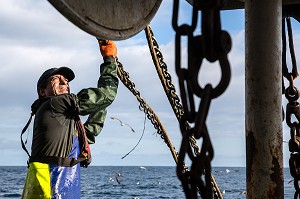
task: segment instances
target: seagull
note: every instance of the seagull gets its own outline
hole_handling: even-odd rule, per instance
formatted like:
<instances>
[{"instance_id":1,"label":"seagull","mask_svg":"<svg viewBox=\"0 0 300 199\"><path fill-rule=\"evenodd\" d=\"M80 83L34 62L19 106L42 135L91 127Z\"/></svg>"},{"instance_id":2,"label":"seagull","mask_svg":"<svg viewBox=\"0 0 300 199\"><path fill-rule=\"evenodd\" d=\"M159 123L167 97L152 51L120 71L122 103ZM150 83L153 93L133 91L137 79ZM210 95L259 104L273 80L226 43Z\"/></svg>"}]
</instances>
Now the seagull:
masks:
<instances>
[{"instance_id":1,"label":"seagull","mask_svg":"<svg viewBox=\"0 0 300 199\"><path fill-rule=\"evenodd\" d=\"M114 180L111 176L109 179L109 182L114 182Z\"/></svg>"},{"instance_id":2,"label":"seagull","mask_svg":"<svg viewBox=\"0 0 300 199\"><path fill-rule=\"evenodd\" d=\"M120 178L121 174L120 173L116 173L115 176L115 178L118 184L120 184L119 176Z\"/></svg>"},{"instance_id":3,"label":"seagull","mask_svg":"<svg viewBox=\"0 0 300 199\"><path fill-rule=\"evenodd\" d=\"M111 117L112 120L116 120L120 122L121 126L127 126L132 130L130 131L135 132L135 130L128 124L124 123L119 119L115 117Z\"/></svg>"},{"instance_id":4,"label":"seagull","mask_svg":"<svg viewBox=\"0 0 300 199\"><path fill-rule=\"evenodd\" d=\"M115 173L114 179L113 177L109 177L109 182L113 182L112 183L116 181L118 184L122 184L120 182L120 177L124 177L123 176L122 174L117 172L118 173Z\"/></svg>"},{"instance_id":5,"label":"seagull","mask_svg":"<svg viewBox=\"0 0 300 199\"><path fill-rule=\"evenodd\" d=\"M238 194L240 195L247 195L246 191L243 191Z\"/></svg>"}]
</instances>

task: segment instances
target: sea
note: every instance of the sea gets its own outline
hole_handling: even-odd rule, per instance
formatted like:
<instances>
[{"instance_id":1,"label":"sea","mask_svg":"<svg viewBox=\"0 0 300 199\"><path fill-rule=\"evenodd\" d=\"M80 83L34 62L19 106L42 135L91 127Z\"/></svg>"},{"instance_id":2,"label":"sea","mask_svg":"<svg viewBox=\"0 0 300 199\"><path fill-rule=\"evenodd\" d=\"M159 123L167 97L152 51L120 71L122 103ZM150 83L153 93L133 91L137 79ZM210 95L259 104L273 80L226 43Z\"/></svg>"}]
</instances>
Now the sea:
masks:
<instances>
[{"instance_id":1,"label":"sea","mask_svg":"<svg viewBox=\"0 0 300 199\"><path fill-rule=\"evenodd\" d=\"M176 175L176 167L172 166L89 166L91 167L81 169L81 199L166 199L184 199L185 197L181 184ZM224 199L246 199L246 168L242 167L212 167L212 173L222 193ZM0 166L0 199L20 199L27 171L27 167L19 166ZM288 168L284 168L284 198L294 198L294 186Z\"/></svg>"}]
</instances>

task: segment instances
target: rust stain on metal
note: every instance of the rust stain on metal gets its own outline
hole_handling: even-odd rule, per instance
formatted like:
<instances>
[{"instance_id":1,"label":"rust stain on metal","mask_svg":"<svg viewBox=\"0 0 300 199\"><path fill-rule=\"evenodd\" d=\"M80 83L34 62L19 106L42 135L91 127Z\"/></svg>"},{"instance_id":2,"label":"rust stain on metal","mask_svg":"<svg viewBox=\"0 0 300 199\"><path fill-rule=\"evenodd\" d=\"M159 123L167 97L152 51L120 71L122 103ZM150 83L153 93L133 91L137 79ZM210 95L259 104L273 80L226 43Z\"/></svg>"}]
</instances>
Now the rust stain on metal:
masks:
<instances>
[{"instance_id":1,"label":"rust stain on metal","mask_svg":"<svg viewBox=\"0 0 300 199\"><path fill-rule=\"evenodd\" d=\"M272 174L271 172L270 176L272 183L272 187L269 188L268 194L268 198L274 198L283 199L284 188L283 183L283 172L278 160L276 156L275 158L273 155L272 162L272 166L273 164L272 170Z\"/></svg>"},{"instance_id":2,"label":"rust stain on metal","mask_svg":"<svg viewBox=\"0 0 300 199\"><path fill-rule=\"evenodd\" d=\"M250 182L252 181L252 175L250 174L254 173L252 171L253 161L255 149L255 141L254 136L252 131L248 131L247 129L246 140L246 165L247 165L246 169L246 173L247 181Z\"/></svg>"},{"instance_id":3,"label":"rust stain on metal","mask_svg":"<svg viewBox=\"0 0 300 199\"><path fill-rule=\"evenodd\" d=\"M270 149L270 154L272 154L272 165L270 177L271 181L271 187L269 187L268 196L268 198L274 198L283 199L284 197L284 184L282 163L282 136L281 131L276 134L276 138L281 138L281 139L277 139L270 143L269 147Z\"/></svg>"},{"instance_id":4,"label":"rust stain on metal","mask_svg":"<svg viewBox=\"0 0 300 199\"><path fill-rule=\"evenodd\" d=\"M257 167L258 150L256 144L256 139L253 131L246 130L246 162L247 168L246 166L247 188L247 194L249 198L257 196L257 194L264 198L270 198L283 199L284 197L283 175L283 171L281 163L282 161L281 159L282 145L276 145L279 143L274 143L269 146L270 153L272 154L272 167L269 171L265 170L264 174L260 172L260 175L270 175L270 181L267 190L258 194L255 190L258 187L256 183L259 183L256 181L257 175L255 174L259 171L256 171ZM263 196L261 195L259 194L263 194Z\"/></svg>"}]
</instances>

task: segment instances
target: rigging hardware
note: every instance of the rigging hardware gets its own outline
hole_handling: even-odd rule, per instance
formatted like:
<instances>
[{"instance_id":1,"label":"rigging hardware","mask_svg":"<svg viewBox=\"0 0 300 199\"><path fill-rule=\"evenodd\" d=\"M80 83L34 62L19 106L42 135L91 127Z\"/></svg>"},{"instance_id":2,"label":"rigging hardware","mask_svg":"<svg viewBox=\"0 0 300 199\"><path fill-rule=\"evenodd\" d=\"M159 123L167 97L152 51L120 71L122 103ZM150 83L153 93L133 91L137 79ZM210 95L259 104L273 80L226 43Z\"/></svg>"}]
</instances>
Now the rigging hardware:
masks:
<instances>
[{"instance_id":1,"label":"rigging hardware","mask_svg":"<svg viewBox=\"0 0 300 199\"><path fill-rule=\"evenodd\" d=\"M147 37L148 44L153 61L160 80L174 113L178 120L179 122L184 112L179 96L177 95L175 87L172 81L171 75L168 71L167 65L164 61L163 55L156 40L153 32L150 26L149 24L145 29L146 39ZM213 189L214 197L215 198L221 199L223 198L218 186L212 174L211 175L211 181ZM189 139L190 139L190 144L193 149L195 154L200 154L199 148L197 144L197 142L194 136L195 135L191 135ZM191 129L190 125L186 122L185 125L187 126L184 128Z\"/></svg>"},{"instance_id":2,"label":"rigging hardware","mask_svg":"<svg viewBox=\"0 0 300 199\"><path fill-rule=\"evenodd\" d=\"M282 72L283 78L286 78L290 85L285 89L283 80L283 92L288 102L286 106L286 123L290 128L290 135L289 146L290 156L289 163L290 173L294 180L294 185L295 191L294 198L300 198L300 189L299 185L300 175L300 153L299 155L300 149L300 108L298 100L299 98L299 90L295 87L294 82L298 76L298 70L296 62L295 54L294 49L292 29L290 17L282 17L282 49L283 47L282 54ZM290 73L287 65L286 52L286 32L285 28L287 24L289 46L292 64L292 69ZM295 117L295 121L291 120Z\"/></svg>"},{"instance_id":3,"label":"rigging hardware","mask_svg":"<svg viewBox=\"0 0 300 199\"><path fill-rule=\"evenodd\" d=\"M178 25L179 0L174 0L173 11L172 26L176 33L175 40L175 67L179 82L180 92L183 105L184 113L180 120L180 127L182 134L182 142L178 157L177 174L182 183L186 198L198 198L198 188L203 199L209 199L213 197L213 190L211 182L211 167L210 163L214 155L213 149L206 124L207 115L210 107L211 100L221 95L227 88L231 77L230 66L227 56L231 48L231 39L228 33L221 28L220 10L224 1L194 1L192 5L192 18L191 25L186 24ZM214 89L210 83L203 87L198 82L198 78L202 62L205 57L210 62L219 61L221 72L221 79L218 85ZM188 64L187 68L183 68L181 64L181 37L187 36ZM202 139L202 146L199 154L193 154L189 142L189 138L192 134L198 139ZM192 162L191 171L183 173L182 168L186 154L188 155ZM201 20L202 35L192 36L197 26L198 10L201 10ZM195 107L195 97L201 98L199 105L198 112ZM188 129L185 124L188 122L194 124L194 127Z\"/></svg>"}]
</instances>

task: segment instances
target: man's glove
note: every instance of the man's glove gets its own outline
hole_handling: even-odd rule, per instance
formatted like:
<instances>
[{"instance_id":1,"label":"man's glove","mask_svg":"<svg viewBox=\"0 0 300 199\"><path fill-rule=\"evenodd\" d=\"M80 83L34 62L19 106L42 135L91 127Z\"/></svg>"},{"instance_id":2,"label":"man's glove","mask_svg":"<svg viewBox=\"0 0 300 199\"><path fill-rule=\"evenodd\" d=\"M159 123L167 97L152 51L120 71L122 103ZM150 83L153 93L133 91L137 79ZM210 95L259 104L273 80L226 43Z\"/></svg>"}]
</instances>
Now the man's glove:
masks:
<instances>
[{"instance_id":1,"label":"man's glove","mask_svg":"<svg viewBox=\"0 0 300 199\"><path fill-rule=\"evenodd\" d=\"M117 47L115 43L111 40L105 40L97 39L99 44L101 54L103 58L108 57L112 57L116 58L117 54Z\"/></svg>"}]
</instances>

